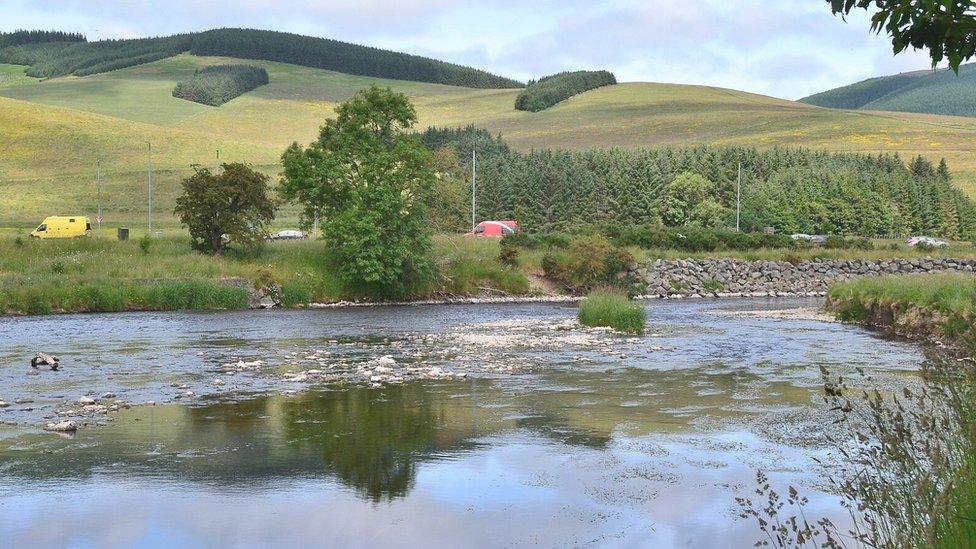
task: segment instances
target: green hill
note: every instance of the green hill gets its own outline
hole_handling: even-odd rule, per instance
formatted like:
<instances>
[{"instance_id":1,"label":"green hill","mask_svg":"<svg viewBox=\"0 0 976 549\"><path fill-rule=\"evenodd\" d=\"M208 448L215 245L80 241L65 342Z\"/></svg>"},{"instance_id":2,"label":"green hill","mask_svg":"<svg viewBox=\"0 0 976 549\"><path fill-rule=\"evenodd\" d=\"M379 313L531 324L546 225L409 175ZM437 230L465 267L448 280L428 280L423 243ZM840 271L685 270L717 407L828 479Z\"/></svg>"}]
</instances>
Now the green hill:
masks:
<instances>
[{"instance_id":1,"label":"green hill","mask_svg":"<svg viewBox=\"0 0 976 549\"><path fill-rule=\"evenodd\" d=\"M0 62L28 65L27 75L35 77L86 76L149 63L187 52L201 56L229 56L238 58L277 61L310 67L340 71L348 74L446 84L478 88L508 88L522 86L517 81L497 76L481 70L418 56L321 38L279 32L247 29L216 29L204 32L153 38L88 42L79 35L47 35L52 33L14 33L0 36Z\"/></svg>"},{"instance_id":2,"label":"green hill","mask_svg":"<svg viewBox=\"0 0 976 549\"><path fill-rule=\"evenodd\" d=\"M803 98L801 102L829 108L879 110L950 115L976 117L976 64L961 66L958 75L947 69L935 71L919 71L870 79Z\"/></svg>"},{"instance_id":3,"label":"green hill","mask_svg":"<svg viewBox=\"0 0 976 549\"><path fill-rule=\"evenodd\" d=\"M0 65L0 157L0 225L28 224L52 212L94 212L96 204L95 161L101 157L104 206L108 222L138 222L144 218L147 141L152 141L157 223L170 217L180 178L190 172L192 164L213 164L219 149L221 161L247 161L274 176L282 150L292 142L310 142L337 103L373 83L409 94L417 106L421 127L478 125L504 137L513 147L525 151L542 148L649 147L668 145L740 145L759 148L790 147L874 153L899 153L904 159L921 153L934 161L946 156L957 183L976 196L976 119L921 114L829 109L742 92L712 87L647 83L627 83L586 91L539 113L519 111L513 107L520 89L487 89L361 76L271 61L251 60L246 63L266 69L270 82L216 108L172 97L173 87L206 66L241 63L240 59L183 54L149 63L85 77L70 76L40 80L27 77L23 66Z\"/></svg>"}]
</instances>

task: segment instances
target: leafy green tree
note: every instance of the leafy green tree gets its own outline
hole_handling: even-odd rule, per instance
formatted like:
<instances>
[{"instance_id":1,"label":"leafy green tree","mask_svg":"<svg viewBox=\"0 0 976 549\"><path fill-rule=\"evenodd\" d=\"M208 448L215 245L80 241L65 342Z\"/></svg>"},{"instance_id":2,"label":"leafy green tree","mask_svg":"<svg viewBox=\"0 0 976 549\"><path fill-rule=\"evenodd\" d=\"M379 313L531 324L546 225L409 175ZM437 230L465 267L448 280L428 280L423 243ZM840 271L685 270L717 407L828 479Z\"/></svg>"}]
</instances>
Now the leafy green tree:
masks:
<instances>
[{"instance_id":1,"label":"leafy green tree","mask_svg":"<svg viewBox=\"0 0 976 549\"><path fill-rule=\"evenodd\" d=\"M948 60L950 67L957 72L960 64L976 55L976 10L971 0L827 0L833 12L846 15L856 8L875 11L872 17L872 30L879 33L883 30L891 37L894 53L899 53L910 46L916 49L928 48L934 66L944 59Z\"/></svg>"},{"instance_id":2,"label":"leafy green tree","mask_svg":"<svg viewBox=\"0 0 976 549\"><path fill-rule=\"evenodd\" d=\"M284 152L282 159L284 171L279 191L284 198L303 204L305 221L317 215L323 222L322 231L340 279L352 291L378 297L398 297L406 294L429 277L433 269L429 255L432 243L426 207L436 180L432 158L417 136L407 132L417 121L416 111L406 95L372 86L336 108L336 118L325 121L317 141L304 148L295 143Z\"/></svg>"},{"instance_id":3,"label":"leafy green tree","mask_svg":"<svg viewBox=\"0 0 976 549\"><path fill-rule=\"evenodd\" d=\"M665 188L662 204L662 218L668 226L680 226L692 222L692 215L695 208L704 203L714 193L714 185L700 174L688 172L682 172ZM713 209L712 205L706 205L694 215L697 221L702 221L701 217L706 209Z\"/></svg>"},{"instance_id":4,"label":"leafy green tree","mask_svg":"<svg viewBox=\"0 0 976 549\"><path fill-rule=\"evenodd\" d=\"M182 181L183 194L177 198L174 212L189 230L191 237L191 244L195 249L212 254L220 254L231 242L251 246L259 242L264 235L266 226L274 219L276 205L270 194L267 176L241 163L223 163L221 173L215 174L207 168L195 167L195 173Z\"/></svg>"}]
</instances>

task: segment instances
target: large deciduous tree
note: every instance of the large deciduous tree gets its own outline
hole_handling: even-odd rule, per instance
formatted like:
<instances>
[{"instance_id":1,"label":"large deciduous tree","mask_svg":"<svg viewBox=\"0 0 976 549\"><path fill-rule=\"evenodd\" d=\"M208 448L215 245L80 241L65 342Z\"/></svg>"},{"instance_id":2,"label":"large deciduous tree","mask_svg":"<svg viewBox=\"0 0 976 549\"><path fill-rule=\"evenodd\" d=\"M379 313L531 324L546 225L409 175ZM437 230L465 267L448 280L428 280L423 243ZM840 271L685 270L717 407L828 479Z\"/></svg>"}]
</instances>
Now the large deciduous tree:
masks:
<instances>
[{"instance_id":1,"label":"large deciduous tree","mask_svg":"<svg viewBox=\"0 0 976 549\"><path fill-rule=\"evenodd\" d=\"M946 59L952 69L957 71L960 64L976 55L976 4L971 0L827 0L835 14L847 15L856 8L875 10L872 19L872 31L889 33L896 54L910 46L917 49L928 49L934 65Z\"/></svg>"},{"instance_id":2,"label":"large deciduous tree","mask_svg":"<svg viewBox=\"0 0 976 549\"><path fill-rule=\"evenodd\" d=\"M177 198L174 213L180 217L182 224L188 227L191 237L191 243L194 248L208 253L220 254L231 242L250 246L260 241L265 233L265 228L275 217L275 204L269 190L267 176L241 163L222 164L222 170L216 174L205 168L195 167L195 173L182 181L183 194Z\"/></svg>"},{"instance_id":3,"label":"large deciduous tree","mask_svg":"<svg viewBox=\"0 0 976 549\"><path fill-rule=\"evenodd\" d=\"M279 191L284 198L303 204L306 223L315 216L322 221L323 235L341 281L353 292L378 297L400 297L408 293L433 272L429 254L432 243L426 208L436 178L431 156L418 137L407 132L417 121L416 110L405 95L372 86L336 108L336 118L327 120L315 142L304 148L295 143L284 152L282 159L284 171Z\"/></svg>"}]
</instances>

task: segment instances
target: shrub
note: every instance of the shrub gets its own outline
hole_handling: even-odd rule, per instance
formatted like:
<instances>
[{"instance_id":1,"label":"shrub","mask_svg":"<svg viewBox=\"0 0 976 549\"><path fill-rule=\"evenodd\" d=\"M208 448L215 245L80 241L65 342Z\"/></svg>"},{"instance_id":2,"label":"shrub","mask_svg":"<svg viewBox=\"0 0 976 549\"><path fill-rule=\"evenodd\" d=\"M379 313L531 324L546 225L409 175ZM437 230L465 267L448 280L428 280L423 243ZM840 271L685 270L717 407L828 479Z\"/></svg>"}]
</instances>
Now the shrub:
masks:
<instances>
[{"instance_id":1,"label":"shrub","mask_svg":"<svg viewBox=\"0 0 976 549\"><path fill-rule=\"evenodd\" d=\"M846 239L841 236L833 235L828 235L823 245L827 249L844 249L848 247Z\"/></svg>"},{"instance_id":2,"label":"shrub","mask_svg":"<svg viewBox=\"0 0 976 549\"><path fill-rule=\"evenodd\" d=\"M618 331L638 334L644 331L646 319L644 307L632 301L622 294L609 291L596 291L588 295L580 304L578 316L580 324L595 327L610 327Z\"/></svg>"},{"instance_id":3,"label":"shrub","mask_svg":"<svg viewBox=\"0 0 976 549\"><path fill-rule=\"evenodd\" d=\"M219 106L247 92L269 83L268 72L263 68L247 65L215 65L201 69L190 79L178 83L171 94L175 97L213 106Z\"/></svg>"},{"instance_id":4,"label":"shrub","mask_svg":"<svg viewBox=\"0 0 976 549\"><path fill-rule=\"evenodd\" d=\"M281 289L281 302L284 307L294 307L298 305L303 305L308 304L311 300L311 293L309 289L300 284L293 282L287 282L282 284Z\"/></svg>"},{"instance_id":5,"label":"shrub","mask_svg":"<svg viewBox=\"0 0 976 549\"><path fill-rule=\"evenodd\" d=\"M510 242L506 242L503 237L500 247L499 256L499 261L504 265L510 267L518 267L519 249L515 245Z\"/></svg>"},{"instance_id":6,"label":"shrub","mask_svg":"<svg viewBox=\"0 0 976 549\"><path fill-rule=\"evenodd\" d=\"M543 78L536 82L531 82L516 98L515 108L524 111L539 112L571 97L592 89L617 84L615 76L607 71L577 71L560 73Z\"/></svg>"},{"instance_id":7,"label":"shrub","mask_svg":"<svg viewBox=\"0 0 976 549\"><path fill-rule=\"evenodd\" d=\"M144 237L139 240L139 247L143 255L149 255L151 251L152 244L152 240L149 235L145 235Z\"/></svg>"},{"instance_id":8,"label":"shrub","mask_svg":"<svg viewBox=\"0 0 976 549\"><path fill-rule=\"evenodd\" d=\"M587 291L599 286L613 286L625 289L629 293L634 293L636 281L622 275L629 265L634 262L634 258L625 250L615 247L602 235L592 235L573 240L568 249L551 251L543 257L542 266L546 276L570 290L580 292Z\"/></svg>"}]
</instances>

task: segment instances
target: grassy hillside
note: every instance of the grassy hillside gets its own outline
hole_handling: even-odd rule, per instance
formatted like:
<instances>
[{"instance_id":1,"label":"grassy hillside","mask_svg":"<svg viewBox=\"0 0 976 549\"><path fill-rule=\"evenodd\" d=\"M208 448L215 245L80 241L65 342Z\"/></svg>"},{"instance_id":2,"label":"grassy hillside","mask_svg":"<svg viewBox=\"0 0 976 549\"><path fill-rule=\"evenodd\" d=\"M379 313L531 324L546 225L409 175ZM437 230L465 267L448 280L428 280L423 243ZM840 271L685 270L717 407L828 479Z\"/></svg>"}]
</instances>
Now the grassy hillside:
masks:
<instances>
[{"instance_id":1,"label":"grassy hillside","mask_svg":"<svg viewBox=\"0 0 976 549\"><path fill-rule=\"evenodd\" d=\"M767 147L792 146L866 152L897 152L904 156L922 154L934 159L946 156L960 184L976 195L976 119L918 114L831 110L757 95L709 87L639 83L620 84L586 92L539 113L516 111L513 105L519 89L489 90L364 77L267 61L248 61L269 71L270 83L216 108L173 98L173 86L203 66L241 62L230 58L182 55L152 63L82 78L68 77L0 87L0 135L12 138L0 140L0 225L27 225L52 212L93 212L95 208L94 168L96 155L103 157L103 177L109 222L139 222L144 216L146 141L153 141L157 217L170 217L179 179L194 164L213 164L217 148L223 161L247 161L275 174L280 153L292 141L309 142L337 103L374 82L411 95L417 106L422 125L478 125L503 135L510 144L522 150L547 147L579 149L612 146L630 147L708 143Z\"/></svg>"},{"instance_id":2,"label":"grassy hillside","mask_svg":"<svg viewBox=\"0 0 976 549\"><path fill-rule=\"evenodd\" d=\"M163 37L86 42L83 36L52 32L18 32L0 36L0 62L30 65L27 74L34 77L87 76L145 64L187 52L200 56L216 55L284 62L302 66L340 71L350 74L456 85L474 88L494 88L519 87L522 83L477 69L414 55L316 37L262 30L225 28Z\"/></svg>"},{"instance_id":3,"label":"grassy hillside","mask_svg":"<svg viewBox=\"0 0 976 549\"><path fill-rule=\"evenodd\" d=\"M936 71L919 71L871 79L821 93L799 100L814 105L832 108L878 110L925 113L976 117L976 64L961 66L958 75L947 69Z\"/></svg>"},{"instance_id":4,"label":"grassy hillside","mask_svg":"<svg viewBox=\"0 0 976 549\"><path fill-rule=\"evenodd\" d=\"M37 82L37 80L26 75L25 66L5 64L0 63L0 88Z\"/></svg>"}]
</instances>

